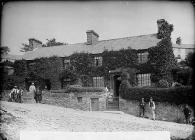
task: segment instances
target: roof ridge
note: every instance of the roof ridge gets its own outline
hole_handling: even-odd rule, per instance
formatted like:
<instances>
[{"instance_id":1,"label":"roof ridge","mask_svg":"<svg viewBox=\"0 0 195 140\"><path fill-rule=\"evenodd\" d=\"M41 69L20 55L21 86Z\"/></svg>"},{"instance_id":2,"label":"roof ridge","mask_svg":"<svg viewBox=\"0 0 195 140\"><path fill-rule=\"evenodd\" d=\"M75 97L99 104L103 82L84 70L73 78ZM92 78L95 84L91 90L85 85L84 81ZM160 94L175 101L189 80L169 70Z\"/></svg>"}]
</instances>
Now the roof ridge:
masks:
<instances>
[{"instance_id":1,"label":"roof ridge","mask_svg":"<svg viewBox=\"0 0 195 140\"><path fill-rule=\"evenodd\" d=\"M156 35L156 33L154 33L152 34L140 35L136 36L132 36L126 37L116 38L110 39L100 40L95 44L94 45L98 44L99 42L106 41L110 41L120 39L130 38L137 37L145 36L152 35ZM80 44L84 44L87 42L79 42L81 43L68 44L66 45L65 46L73 45ZM49 46L51 47L64 46L64 43L63 45L62 43L62 45L53 46ZM40 47L43 48L49 48L47 47Z\"/></svg>"},{"instance_id":2,"label":"roof ridge","mask_svg":"<svg viewBox=\"0 0 195 140\"><path fill-rule=\"evenodd\" d=\"M154 33L152 34L141 35L135 36L124 37L111 39L103 40L98 41L98 42L105 41L115 40L120 39L130 38L137 37L145 36L152 35L156 35L156 33Z\"/></svg>"}]
</instances>

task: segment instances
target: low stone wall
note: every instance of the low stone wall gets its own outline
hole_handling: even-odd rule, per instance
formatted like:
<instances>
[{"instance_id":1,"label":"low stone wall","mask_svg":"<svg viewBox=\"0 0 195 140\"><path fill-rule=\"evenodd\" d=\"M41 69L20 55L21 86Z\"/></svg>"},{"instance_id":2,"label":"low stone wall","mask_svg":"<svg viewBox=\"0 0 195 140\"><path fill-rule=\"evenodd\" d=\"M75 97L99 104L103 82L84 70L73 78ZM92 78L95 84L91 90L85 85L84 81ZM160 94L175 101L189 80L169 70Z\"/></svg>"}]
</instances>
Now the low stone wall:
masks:
<instances>
[{"instance_id":1,"label":"low stone wall","mask_svg":"<svg viewBox=\"0 0 195 140\"><path fill-rule=\"evenodd\" d=\"M91 98L97 98L99 103L99 111L103 111L106 110L106 94L102 92L85 92L80 93L49 93L43 94L43 98L42 103L49 104L57 105L66 107L67 108L79 109L81 110L88 111L92 110L91 105ZM78 98L81 98L81 100L80 102Z\"/></svg>"},{"instance_id":2,"label":"low stone wall","mask_svg":"<svg viewBox=\"0 0 195 140\"><path fill-rule=\"evenodd\" d=\"M184 116L183 109L183 105L177 105L168 103L164 103L156 102L156 118L157 120L172 121L170 122L184 123L185 118ZM119 109L124 112L135 116L139 116L139 102L134 100L127 100L120 98L119 101ZM145 113L145 117L148 118L152 118L152 115L149 108L148 101L146 104ZM193 112L192 115L193 117Z\"/></svg>"}]
</instances>

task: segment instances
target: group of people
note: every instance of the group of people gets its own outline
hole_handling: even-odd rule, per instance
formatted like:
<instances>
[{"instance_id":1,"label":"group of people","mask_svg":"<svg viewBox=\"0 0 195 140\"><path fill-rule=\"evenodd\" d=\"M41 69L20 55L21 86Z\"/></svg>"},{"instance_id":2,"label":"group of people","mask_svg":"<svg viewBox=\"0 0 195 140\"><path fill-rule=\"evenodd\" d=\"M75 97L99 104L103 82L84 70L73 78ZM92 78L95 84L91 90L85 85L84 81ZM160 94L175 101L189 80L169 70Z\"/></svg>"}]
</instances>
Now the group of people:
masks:
<instances>
[{"instance_id":1,"label":"group of people","mask_svg":"<svg viewBox=\"0 0 195 140\"><path fill-rule=\"evenodd\" d=\"M38 87L37 85L37 89L34 84L35 83L32 83L29 88L29 90L30 94L34 95L34 100L35 98L36 103L41 103L42 99L42 91L39 85Z\"/></svg>"},{"instance_id":2,"label":"group of people","mask_svg":"<svg viewBox=\"0 0 195 140\"><path fill-rule=\"evenodd\" d=\"M185 120L186 124L190 124L191 120L190 121L192 111L191 110L187 104L186 104L183 109L184 117L185 115ZM144 100L144 98L142 98L139 104L140 111L139 114L140 117L144 117L145 115L145 108L146 104ZM152 97L150 97L149 104L150 111L152 115L152 119L155 120L155 102L154 102Z\"/></svg>"},{"instance_id":3,"label":"group of people","mask_svg":"<svg viewBox=\"0 0 195 140\"><path fill-rule=\"evenodd\" d=\"M15 86L14 87L9 94L9 101L14 102L22 103L22 99L23 91L21 87L17 88L19 87Z\"/></svg>"},{"instance_id":4,"label":"group of people","mask_svg":"<svg viewBox=\"0 0 195 140\"><path fill-rule=\"evenodd\" d=\"M142 98L139 105L140 109L139 117L140 115L140 117L144 117L145 115L145 108L146 104L144 98ZM152 114L152 119L155 120L155 102L154 102L152 97L150 97L149 103L149 107Z\"/></svg>"},{"instance_id":5,"label":"group of people","mask_svg":"<svg viewBox=\"0 0 195 140\"><path fill-rule=\"evenodd\" d=\"M19 88L16 86L14 86L14 87L9 94L9 100L7 101L14 102L22 103L22 100L23 90L20 86ZM35 83L32 83L29 88L29 91L31 95L33 95L36 102L37 103L41 103L42 99L42 91L40 87L41 86L37 86L37 89L34 84Z\"/></svg>"}]
</instances>

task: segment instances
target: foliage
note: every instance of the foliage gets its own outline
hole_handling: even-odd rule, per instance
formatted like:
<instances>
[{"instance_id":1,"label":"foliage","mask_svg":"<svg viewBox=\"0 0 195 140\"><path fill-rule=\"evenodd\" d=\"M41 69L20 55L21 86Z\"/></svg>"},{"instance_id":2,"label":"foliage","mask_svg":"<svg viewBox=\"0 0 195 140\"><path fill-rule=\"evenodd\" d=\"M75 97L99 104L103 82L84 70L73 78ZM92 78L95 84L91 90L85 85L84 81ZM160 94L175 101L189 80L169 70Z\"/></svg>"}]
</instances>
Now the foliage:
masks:
<instances>
[{"instance_id":1,"label":"foliage","mask_svg":"<svg viewBox=\"0 0 195 140\"><path fill-rule=\"evenodd\" d=\"M24 78L25 77L26 67L26 61L24 60L16 60L13 65L14 69L14 74L17 76L23 77Z\"/></svg>"},{"instance_id":2,"label":"foliage","mask_svg":"<svg viewBox=\"0 0 195 140\"><path fill-rule=\"evenodd\" d=\"M169 83L166 81L168 80L162 79L160 81L159 79L158 87L163 88L168 88L169 87Z\"/></svg>"},{"instance_id":3,"label":"foliage","mask_svg":"<svg viewBox=\"0 0 195 140\"><path fill-rule=\"evenodd\" d=\"M176 40L176 44L180 45L182 40L181 41L181 37L178 37Z\"/></svg>"},{"instance_id":4,"label":"foliage","mask_svg":"<svg viewBox=\"0 0 195 140\"><path fill-rule=\"evenodd\" d=\"M135 100L139 101L142 98L146 98L144 99L149 100L150 97L153 97L154 101L161 102L166 102L178 104L183 104L187 103L188 104L192 104L193 100L192 101L193 93L192 87L184 87L166 88L148 88L130 87L132 88L128 88L125 92L120 93L121 97L124 99L131 100Z\"/></svg>"},{"instance_id":5,"label":"foliage","mask_svg":"<svg viewBox=\"0 0 195 140\"><path fill-rule=\"evenodd\" d=\"M67 88L59 90L51 90L52 93L65 93L78 92L78 93L81 92L104 92L105 90L105 88L91 87L67 87Z\"/></svg>"},{"instance_id":6,"label":"foliage","mask_svg":"<svg viewBox=\"0 0 195 140\"><path fill-rule=\"evenodd\" d=\"M57 43L55 38L51 39L47 39L47 41L45 45L44 43L42 47L47 47L56 46L63 45L67 45L69 43L58 42Z\"/></svg>"},{"instance_id":7,"label":"foliage","mask_svg":"<svg viewBox=\"0 0 195 140\"><path fill-rule=\"evenodd\" d=\"M53 56L53 57L48 58L44 57L45 58L39 58L38 60L38 58L33 61L29 61L27 65L28 65L28 73L34 72L33 73L36 75L40 76L45 79L49 78L47 77L52 77L57 75L58 78L58 75L61 71L62 70L58 68L61 67L61 62L62 64L61 60L62 62L61 58Z\"/></svg>"},{"instance_id":8,"label":"foliage","mask_svg":"<svg viewBox=\"0 0 195 140\"><path fill-rule=\"evenodd\" d=\"M195 56L195 52L192 52L190 53L186 56L185 61L186 65L192 68L193 66L193 59Z\"/></svg>"},{"instance_id":9,"label":"foliage","mask_svg":"<svg viewBox=\"0 0 195 140\"><path fill-rule=\"evenodd\" d=\"M20 87L24 88L24 79L22 77L14 75L8 75L4 76L3 82L4 80L3 85L3 89L6 90L11 90L16 84L16 86L20 86Z\"/></svg>"},{"instance_id":10,"label":"foliage","mask_svg":"<svg viewBox=\"0 0 195 140\"><path fill-rule=\"evenodd\" d=\"M183 69L185 68L180 68L177 72L177 80L175 80L183 85L189 85L193 83L191 83L192 81L192 75L193 71L192 68L187 68Z\"/></svg>"},{"instance_id":11,"label":"foliage","mask_svg":"<svg viewBox=\"0 0 195 140\"><path fill-rule=\"evenodd\" d=\"M22 52L26 52L31 51L34 49L33 46L23 43L22 42L23 47L19 50Z\"/></svg>"},{"instance_id":12,"label":"foliage","mask_svg":"<svg viewBox=\"0 0 195 140\"><path fill-rule=\"evenodd\" d=\"M78 80L79 76L75 73L74 72L74 71L67 70L63 70L59 75L59 78L62 83L65 79L69 79L68 84L75 84Z\"/></svg>"},{"instance_id":13,"label":"foliage","mask_svg":"<svg viewBox=\"0 0 195 140\"><path fill-rule=\"evenodd\" d=\"M154 72L151 76L151 80L156 83L157 82L161 79L165 79L170 82L172 81L171 73L172 69L173 69L178 66L177 65L176 61L174 57L172 46L171 40L170 38L167 38L163 39L158 43L156 47L149 48L149 63L153 65L154 71Z\"/></svg>"},{"instance_id":14,"label":"foliage","mask_svg":"<svg viewBox=\"0 0 195 140\"><path fill-rule=\"evenodd\" d=\"M0 49L0 53L3 54L8 54L9 51L10 53L10 50L8 46L1 46Z\"/></svg>"},{"instance_id":15,"label":"foliage","mask_svg":"<svg viewBox=\"0 0 195 140\"><path fill-rule=\"evenodd\" d=\"M170 38L171 37L171 33L173 30L174 29L172 24L170 24L166 21L163 19L159 22L161 22L161 27L160 25L159 30L157 34L157 38L160 39Z\"/></svg>"}]
</instances>

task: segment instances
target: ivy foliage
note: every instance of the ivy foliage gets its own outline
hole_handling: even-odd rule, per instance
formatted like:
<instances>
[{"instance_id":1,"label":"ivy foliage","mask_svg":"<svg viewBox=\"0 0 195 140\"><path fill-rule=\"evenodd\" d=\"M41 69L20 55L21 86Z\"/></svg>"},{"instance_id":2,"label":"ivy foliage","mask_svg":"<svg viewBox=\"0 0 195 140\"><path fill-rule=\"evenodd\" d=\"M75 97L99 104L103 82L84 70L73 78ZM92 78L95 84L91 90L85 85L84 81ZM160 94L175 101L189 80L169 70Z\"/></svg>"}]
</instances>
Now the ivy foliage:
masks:
<instances>
[{"instance_id":1,"label":"ivy foliage","mask_svg":"<svg viewBox=\"0 0 195 140\"><path fill-rule=\"evenodd\" d=\"M170 38L166 38L164 39L163 39L158 43L156 47L153 47L148 49L149 53L149 62L152 66L154 70L154 72L151 76L151 80L156 83L157 82L162 79L164 79L170 82L172 80L171 77L171 73L172 69L176 68L177 67L177 63L173 53L172 45L171 40Z\"/></svg>"},{"instance_id":2,"label":"ivy foliage","mask_svg":"<svg viewBox=\"0 0 195 140\"><path fill-rule=\"evenodd\" d=\"M45 79L52 78L56 76L57 77L58 77L60 72L61 72L62 62L61 58L59 57L54 56L52 57L47 58L45 57L33 60L32 63L30 60L28 63L28 73L34 72L33 73L36 75L40 76Z\"/></svg>"}]
</instances>

